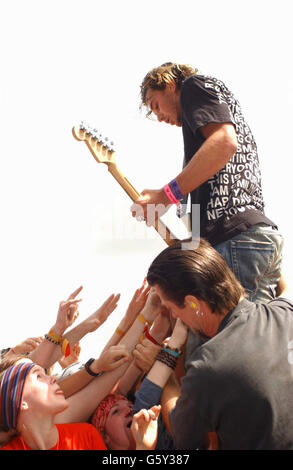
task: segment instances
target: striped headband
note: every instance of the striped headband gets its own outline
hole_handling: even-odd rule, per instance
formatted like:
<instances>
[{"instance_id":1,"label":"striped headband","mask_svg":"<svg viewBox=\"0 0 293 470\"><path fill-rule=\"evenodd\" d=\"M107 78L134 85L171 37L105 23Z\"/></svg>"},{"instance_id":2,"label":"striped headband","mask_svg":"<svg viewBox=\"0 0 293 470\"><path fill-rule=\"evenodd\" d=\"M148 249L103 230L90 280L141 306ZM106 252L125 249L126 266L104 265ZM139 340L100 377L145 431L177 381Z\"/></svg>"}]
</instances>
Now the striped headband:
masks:
<instances>
[{"instance_id":1,"label":"striped headband","mask_svg":"<svg viewBox=\"0 0 293 470\"><path fill-rule=\"evenodd\" d=\"M2 421L5 426L7 431L11 429L15 430L17 425L17 418L21 405L23 392L25 381L29 372L35 365L34 363L30 363L24 362L25 363L16 364L9 367L4 373L2 379L0 388L1 390L1 407Z\"/></svg>"}]
</instances>

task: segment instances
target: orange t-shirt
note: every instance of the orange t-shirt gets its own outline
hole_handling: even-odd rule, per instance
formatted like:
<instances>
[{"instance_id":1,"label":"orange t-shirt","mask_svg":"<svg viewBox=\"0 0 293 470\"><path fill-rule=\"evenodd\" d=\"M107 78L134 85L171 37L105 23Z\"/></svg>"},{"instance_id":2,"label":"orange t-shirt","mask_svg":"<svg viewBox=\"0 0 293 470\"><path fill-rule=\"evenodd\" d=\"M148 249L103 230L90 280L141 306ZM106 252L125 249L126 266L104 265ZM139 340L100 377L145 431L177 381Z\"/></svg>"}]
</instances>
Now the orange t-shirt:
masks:
<instances>
[{"instance_id":1,"label":"orange t-shirt","mask_svg":"<svg viewBox=\"0 0 293 470\"><path fill-rule=\"evenodd\" d=\"M59 436L58 440L55 446L47 450L108 450L104 443L101 436L95 427L88 423L67 423L65 424L56 424L58 430ZM16 436L0 449L1 450L32 450L24 441L21 436Z\"/></svg>"}]
</instances>

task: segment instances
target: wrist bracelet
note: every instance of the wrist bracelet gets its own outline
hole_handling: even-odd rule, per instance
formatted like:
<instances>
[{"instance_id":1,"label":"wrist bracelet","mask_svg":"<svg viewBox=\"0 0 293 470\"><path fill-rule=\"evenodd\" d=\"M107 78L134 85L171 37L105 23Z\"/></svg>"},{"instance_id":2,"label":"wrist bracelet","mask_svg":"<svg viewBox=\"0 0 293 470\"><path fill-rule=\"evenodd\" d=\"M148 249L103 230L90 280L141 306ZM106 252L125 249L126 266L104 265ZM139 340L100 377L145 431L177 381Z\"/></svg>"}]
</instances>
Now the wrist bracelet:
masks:
<instances>
[{"instance_id":1,"label":"wrist bracelet","mask_svg":"<svg viewBox=\"0 0 293 470\"><path fill-rule=\"evenodd\" d=\"M176 179L175 179L168 183L169 187L171 190L173 194L178 201L182 200L184 197L181 191L177 181Z\"/></svg>"},{"instance_id":2,"label":"wrist bracelet","mask_svg":"<svg viewBox=\"0 0 293 470\"><path fill-rule=\"evenodd\" d=\"M171 352L173 352L178 356L179 356L183 353L182 352L180 349L176 348L174 348L170 347L168 343L165 343L163 346Z\"/></svg>"},{"instance_id":3,"label":"wrist bracelet","mask_svg":"<svg viewBox=\"0 0 293 470\"><path fill-rule=\"evenodd\" d=\"M85 364L84 367L86 372L90 375L94 377L97 377L102 375L104 373L102 372L95 373L90 369L90 365L96 360L94 358L90 358Z\"/></svg>"},{"instance_id":4,"label":"wrist bracelet","mask_svg":"<svg viewBox=\"0 0 293 470\"><path fill-rule=\"evenodd\" d=\"M57 334L51 329L47 335L45 335L52 339L54 341L51 341L56 343L54 344L61 344L62 340L62 336Z\"/></svg>"},{"instance_id":5,"label":"wrist bracelet","mask_svg":"<svg viewBox=\"0 0 293 470\"><path fill-rule=\"evenodd\" d=\"M171 203L177 204L179 201L175 196L170 188L168 184L164 186L163 189L166 195Z\"/></svg>"},{"instance_id":6,"label":"wrist bracelet","mask_svg":"<svg viewBox=\"0 0 293 470\"><path fill-rule=\"evenodd\" d=\"M61 343L60 341L56 341L47 334L44 335L45 339L46 339L51 342L55 344L56 345L60 345Z\"/></svg>"},{"instance_id":7,"label":"wrist bracelet","mask_svg":"<svg viewBox=\"0 0 293 470\"><path fill-rule=\"evenodd\" d=\"M146 325L144 329L144 333L146 338L150 340L150 341L156 345L160 346L160 344L149 332L148 325Z\"/></svg>"},{"instance_id":8,"label":"wrist bracelet","mask_svg":"<svg viewBox=\"0 0 293 470\"><path fill-rule=\"evenodd\" d=\"M156 360L163 363L169 367L173 370L175 370L177 364L177 360L178 358L165 351L162 349L158 354L156 358Z\"/></svg>"},{"instance_id":9,"label":"wrist bracelet","mask_svg":"<svg viewBox=\"0 0 293 470\"><path fill-rule=\"evenodd\" d=\"M64 356L67 357L70 355L71 351L70 344L69 342L65 337L62 342L61 349Z\"/></svg>"},{"instance_id":10,"label":"wrist bracelet","mask_svg":"<svg viewBox=\"0 0 293 470\"><path fill-rule=\"evenodd\" d=\"M124 333L119 327L116 328L116 332L119 336L123 337L125 335L125 331Z\"/></svg>"},{"instance_id":11,"label":"wrist bracelet","mask_svg":"<svg viewBox=\"0 0 293 470\"><path fill-rule=\"evenodd\" d=\"M179 357L181 353L178 351L171 349L167 346L165 347L162 348L162 349L167 352L173 356L177 358Z\"/></svg>"},{"instance_id":12,"label":"wrist bracelet","mask_svg":"<svg viewBox=\"0 0 293 470\"><path fill-rule=\"evenodd\" d=\"M147 320L141 312L137 317L137 319L143 323L143 324L147 323L150 326L152 323L152 321Z\"/></svg>"}]
</instances>

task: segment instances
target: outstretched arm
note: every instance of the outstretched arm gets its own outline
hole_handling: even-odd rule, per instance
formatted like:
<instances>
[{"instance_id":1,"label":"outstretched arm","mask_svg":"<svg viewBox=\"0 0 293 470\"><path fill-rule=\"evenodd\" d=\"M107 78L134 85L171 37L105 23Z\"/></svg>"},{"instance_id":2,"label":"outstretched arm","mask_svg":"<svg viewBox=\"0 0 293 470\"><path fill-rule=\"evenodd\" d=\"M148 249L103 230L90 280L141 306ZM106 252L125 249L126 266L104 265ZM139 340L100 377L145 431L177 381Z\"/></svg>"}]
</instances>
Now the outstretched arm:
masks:
<instances>
[{"instance_id":1,"label":"outstretched arm","mask_svg":"<svg viewBox=\"0 0 293 470\"><path fill-rule=\"evenodd\" d=\"M140 343L136 345L136 347L133 352L134 359L119 383L118 392L125 395L131 390L144 374L147 374L153 365L156 357L161 348L160 345L163 340L167 337L170 330L169 316L165 314L164 308L162 306L161 311L156 318L150 330L150 334L153 340L157 342L157 345L146 337L140 339Z\"/></svg>"},{"instance_id":2,"label":"outstretched arm","mask_svg":"<svg viewBox=\"0 0 293 470\"><path fill-rule=\"evenodd\" d=\"M130 302L126 312L112 336L105 346L103 350L106 350L109 346L115 345L119 343L121 339L129 329L138 315L144 307L151 287L147 285L146 279L144 279L142 286L136 290Z\"/></svg>"},{"instance_id":3,"label":"outstretched arm","mask_svg":"<svg viewBox=\"0 0 293 470\"><path fill-rule=\"evenodd\" d=\"M100 308L78 325L65 334L66 338L69 342L71 348L87 334L94 331L105 322L108 317L114 310L117 306L121 294L116 295L112 294L103 304ZM77 309L77 303L81 300L75 300L75 296L80 292L81 288L79 288L64 302L60 303L59 309L56 322L52 329L57 334L62 336L66 330L73 322L75 318ZM63 356L60 345L56 345L46 339L39 346L29 357L32 361L37 363L46 369L50 367L59 359ZM72 309L74 305L76 309Z\"/></svg>"},{"instance_id":4,"label":"outstretched arm","mask_svg":"<svg viewBox=\"0 0 293 470\"><path fill-rule=\"evenodd\" d=\"M102 352L100 356L95 360L94 360L90 366L90 371L96 374L102 372L110 371L115 369L119 367L125 363L129 363L130 359L131 361L130 355L125 346L115 345ZM71 396L79 391L86 386L93 380L94 380L94 376L90 374L84 368L59 381L59 385L64 393L66 398Z\"/></svg>"},{"instance_id":5,"label":"outstretched arm","mask_svg":"<svg viewBox=\"0 0 293 470\"><path fill-rule=\"evenodd\" d=\"M101 376L96 378L80 391L68 398L69 408L56 416L56 423L87 421L103 398L113 390L121 376L124 374L130 363L127 363L114 370L107 372ZM124 346L129 353L131 354L140 337L145 325L143 319L152 323L159 311L153 309L152 302L156 295L155 292L150 292L146 304L142 311L135 320L129 330L121 340L118 346Z\"/></svg>"},{"instance_id":6,"label":"outstretched arm","mask_svg":"<svg viewBox=\"0 0 293 470\"><path fill-rule=\"evenodd\" d=\"M51 329L56 335L62 336L67 328L75 321L78 315L78 304L82 299L75 299L82 289L82 285L69 296L67 300L60 302L55 324L53 325ZM29 356L32 361L47 369L53 365L58 359L62 357L61 347L56 345L48 340L44 340Z\"/></svg>"}]
</instances>

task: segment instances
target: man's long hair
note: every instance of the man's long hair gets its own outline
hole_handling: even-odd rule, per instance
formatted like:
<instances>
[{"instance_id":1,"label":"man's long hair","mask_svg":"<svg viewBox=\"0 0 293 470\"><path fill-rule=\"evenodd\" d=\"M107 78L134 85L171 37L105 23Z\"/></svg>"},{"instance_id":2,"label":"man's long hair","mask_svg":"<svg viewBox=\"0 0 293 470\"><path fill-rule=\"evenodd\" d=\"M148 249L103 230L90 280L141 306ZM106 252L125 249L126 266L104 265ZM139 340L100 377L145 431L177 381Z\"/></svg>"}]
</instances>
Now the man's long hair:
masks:
<instances>
[{"instance_id":1,"label":"man's long hair","mask_svg":"<svg viewBox=\"0 0 293 470\"><path fill-rule=\"evenodd\" d=\"M146 75L142 82L141 87L141 103L140 108L146 105L146 93L149 88L156 90L164 90L168 84L175 81L177 88L181 88L182 82L188 77L197 73L199 71L190 65L184 64L180 64L171 62L167 62L158 67L154 68ZM151 113L151 110L147 114L148 117Z\"/></svg>"},{"instance_id":2,"label":"man's long hair","mask_svg":"<svg viewBox=\"0 0 293 470\"><path fill-rule=\"evenodd\" d=\"M236 277L227 264L224 258L204 239L200 239L197 249L183 250L180 242L175 243L164 250L156 257L149 268L147 276L147 281L151 286L158 285L168 299L180 307L184 306L185 295L193 295L199 299L204 300L210 307L212 312L223 313L231 310L236 307L241 297L245 295L245 291Z\"/></svg>"}]
</instances>

